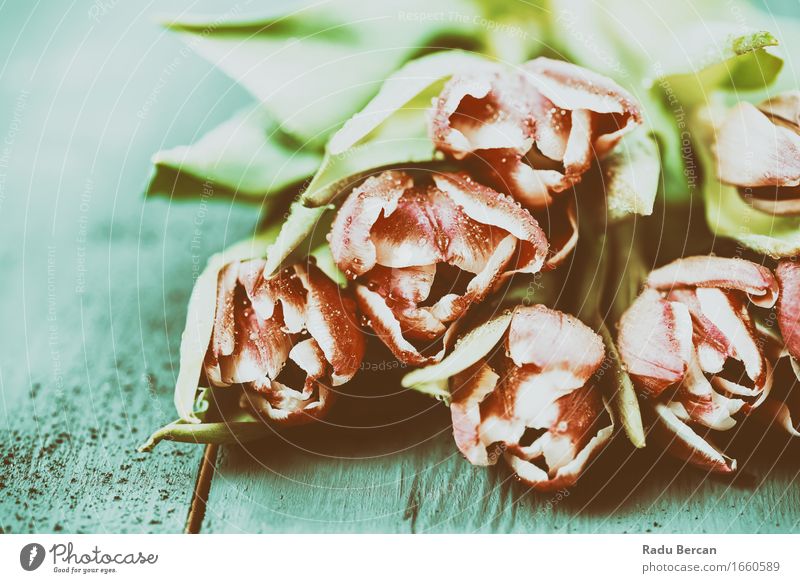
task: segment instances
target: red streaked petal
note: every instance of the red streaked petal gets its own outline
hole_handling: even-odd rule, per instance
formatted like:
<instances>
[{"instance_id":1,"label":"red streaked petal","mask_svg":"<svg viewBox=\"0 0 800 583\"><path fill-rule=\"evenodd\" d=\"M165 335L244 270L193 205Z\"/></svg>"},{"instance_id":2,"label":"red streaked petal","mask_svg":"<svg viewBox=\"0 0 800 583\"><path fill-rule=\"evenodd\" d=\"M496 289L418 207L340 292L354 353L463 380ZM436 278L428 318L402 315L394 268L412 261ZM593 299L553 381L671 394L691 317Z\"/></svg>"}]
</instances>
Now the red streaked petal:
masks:
<instances>
[{"instance_id":1,"label":"red streaked petal","mask_svg":"<svg viewBox=\"0 0 800 583\"><path fill-rule=\"evenodd\" d=\"M376 262L376 249L371 237L371 230L379 217L391 215L397 207L399 201L405 190L414 186L411 177L401 171L386 171L377 176L368 178L362 185L354 189L341 206L334 220L329 238L332 254L338 266L349 276L361 275L372 268Z\"/></svg>"},{"instance_id":2,"label":"red streaked petal","mask_svg":"<svg viewBox=\"0 0 800 583\"><path fill-rule=\"evenodd\" d=\"M423 356L403 335L400 323L381 295L370 290L366 286L356 285L355 294L360 311L367 317L370 326L382 341L392 352L399 361L405 364L420 366L439 361L443 355L443 350L435 356L431 357Z\"/></svg>"},{"instance_id":3,"label":"red streaked petal","mask_svg":"<svg viewBox=\"0 0 800 583\"><path fill-rule=\"evenodd\" d=\"M679 259L651 272L647 280L647 285L652 288L665 291L685 287L714 287L731 290L738 290L747 293L755 304L762 307L771 307L776 301L778 294L777 282L769 269L753 262L737 258L728 258L709 255L707 256L695 256Z\"/></svg>"},{"instance_id":4,"label":"red streaked petal","mask_svg":"<svg viewBox=\"0 0 800 583\"><path fill-rule=\"evenodd\" d=\"M596 113L626 113L638 120L640 115L634 99L629 93L609 78L574 64L539 56L523 65L529 81L543 94L558 107L568 110L589 110Z\"/></svg>"},{"instance_id":5,"label":"red streaked petal","mask_svg":"<svg viewBox=\"0 0 800 583\"><path fill-rule=\"evenodd\" d=\"M256 390L244 390L240 398L240 407L250 410L262 418L282 426L292 426L306 424L317 420L325 416L334 399L334 394L322 384L309 378L301 392L274 381Z\"/></svg>"},{"instance_id":6,"label":"red streaked petal","mask_svg":"<svg viewBox=\"0 0 800 583\"><path fill-rule=\"evenodd\" d=\"M497 149L511 149L523 155L532 145L532 124L527 122L530 108L529 101L531 92L526 86L525 80L518 74L501 72L479 75L456 75L446 84L432 111L431 126L431 137L438 148L458 159L478 150Z\"/></svg>"},{"instance_id":7,"label":"red streaked petal","mask_svg":"<svg viewBox=\"0 0 800 583\"><path fill-rule=\"evenodd\" d=\"M497 227L513 235L524 245L529 245L532 251L528 264L519 266L519 272L534 273L539 271L543 265L548 247L545 235L532 215L512 199L478 183L465 174L440 174L433 177L437 187L451 198L455 204L463 208L463 212L474 221L486 225Z\"/></svg>"},{"instance_id":8,"label":"red streaked petal","mask_svg":"<svg viewBox=\"0 0 800 583\"><path fill-rule=\"evenodd\" d=\"M294 268L307 291L306 328L319 346L333 370L331 377L332 384L336 386L350 380L359 369L365 350L365 341L362 333L356 323L355 307L352 301L338 285L330 279L317 267L312 262L304 267L298 264Z\"/></svg>"},{"instance_id":9,"label":"red streaked petal","mask_svg":"<svg viewBox=\"0 0 800 583\"><path fill-rule=\"evenodd\" d=\"M719 431L725 431L734 427L736 423L732 416L745 406L741 399L729 399L715 392L701 369L697 360L693 357L688 364L685 377L671 404L680 404L685 410L689 419L697 423Z\"/></svg>"},{"instance_id":10,"label":"red streaked petal","mask_svg":"<svg viewBox=\"0 0 800 583\"><path fill-rule=\"evenodd\" d=\"M796 128L792 129L773 123L768 116L750 103L741 102L728 112L717 133L716 152L718 166L717 170L720 180L733 185L754 187L767 186L797 186L800 182L800 137ZM776 113L784 108L775 105Z\"/></svg>"},{"instance_id":11,"label":"red streaked petal","mask_svg":"<svg viewBox=\"0 0 800 583\"><path fill-rule=\"evenodd\" d=\"M712 288L698 288L696 294L703 314L724 337L725 344L728 348L728 355L742 361L749 377L755 382L761 381L764 370L763 358L756 337L756 332L744 307L737 304L729 294L721 290Z\"/></svg>"},{"instance_id":12,"label":"red streaked petal","mask_svg":"<svg viewBox=\"0 0 800 583\"><path fill-rule=\"evenodd\" d=\"M409 187L405 194L398 199L396 209L390 214L381 216L373 225L371 231L371 240L375 247L377 264L393 268L400 268L431 265L444 260L444 254L440 246L440 227L432 219L436 204L453 205L449 200L441 201L434 200L431 192L422 192L419 187L413 188Z\"/></svg>"},{"instance_id":13,"label":"red streaked petal","mask_svg":"<svg viewBox=\"0 0 800 583\"><path fill-rule=\"evenodd\" d=\"M324 354L317 343L313 338L309 338L293 346L289 354L289 358L297 364L311 379L319 379L325 376L328 368L326 359Z\"/></svg>"},{"instance_id":14,"label":"red streaked petal","mask_svg":"<svg viewBox=\"0 0 800 583\"><path fill-rule=\"evenodd\" d=\"M389 268L377 264L364 278L370 288L385 296L413 303L423 302L429 296L436 272L436 264L416 266L402 268Z\"/></svg>"},{"instance_id":15,"label":"red streaked petal","mask_svg":"<svg viewBox=\"0 0 800 583\"><path fill-rule=\"evenodd\" d=\"M637 380L637 387L649 396L656 397L666 388L682 380L693 351L691 317L686 307L680 303L667 301L661 298L659 293L653 290L645 290L622 317L619 326L618 345L621 357L629 374Z\"/></svg>"},{"instance_id":16,"label":"red streaked petal","mask_svg":"<svg viewBox=\"0 0 800 583\"><path fill-rule=\"evenodd\" d=\"M597 390L591 386L586 386L558 399L555 404L558 413L548 431L527 448L510 448L505 458L521 480L540 490L553 490L574 485L590 461L610 440L613 434L613 425ZM548 472L531 462L544 459Z\"/></svg>"},{"instance_id":17,"label":"red streaked petal","mask_svg":"<svg viewBox=\"0 0 800 583\"><path fill-rule=\"evenodd\" d=\"M508 333L507 344L508 354L517 366L528 364L535 365L539 371L561 370L574 376L574 388L582 386L603 360L605 353L602 341L596 333L575 317L540 305L515 309Z\"/></svg>"},{"instance_id":18,"label":"red streaked petal","mask_svg":"<svg viewBox=\"0 0 800 583\"><path fill-rule=\"evenodd\" d=\"M788 260L784 260L778 263L775 273L781 289L777 311L779 325L786 348L791 356L795 358L800 358L800 263Z\"/></svg>"},{"instance_id":19,"label":"red streaked petal","mask_svg":"<svg viewBox=\"0 0 800 583\"><path fill-rule=\"evenodd\" d=\"M670 454L695 466L710 472L726 474L734 473L737 466L736 461L721 452L707 440L700 436L688 425L679 419L675 415L665 404L655 404L656 421L648 437L663 445Z\"/></svg>"},{"instance_id":20,"label":"red streaked petal","mask_svg":"<svg viewBox=\"0 0 800 583\"><path fill-rule=\"evenodd\" d=\"M757 106L759 110L768 115L781 120L800 129L800 91L796 90L784 92L764 101Z\"/></svg>"},{"instance_id":21,"label":"red streaked petal","mask_svg":"<svg viewBox=\"0 0 800 583\"><path fill-rule=\"evenodd\" d=\"M490 461L486 449L487 445L482 442L480 433L481 417L480 404L496 387L499 377L487 364L479 363L455 376L452 381L452 392L453 398L450 406L455 443L463 455L474 465L489 465Z\"/></svg>"},{"instance_id":22,"label":"red streaked petal","mask_svg":"<svg viewBox=\"0 0 800 583\"><path fill-rule=\"evenodd\" d=\"M233 352L235 345L234 291L238 280L238 261L224 266L218 275L217 294L217 299L214 325L210 345L210 350L214 355L229 354Z\"/></svg>"}]
</instances>

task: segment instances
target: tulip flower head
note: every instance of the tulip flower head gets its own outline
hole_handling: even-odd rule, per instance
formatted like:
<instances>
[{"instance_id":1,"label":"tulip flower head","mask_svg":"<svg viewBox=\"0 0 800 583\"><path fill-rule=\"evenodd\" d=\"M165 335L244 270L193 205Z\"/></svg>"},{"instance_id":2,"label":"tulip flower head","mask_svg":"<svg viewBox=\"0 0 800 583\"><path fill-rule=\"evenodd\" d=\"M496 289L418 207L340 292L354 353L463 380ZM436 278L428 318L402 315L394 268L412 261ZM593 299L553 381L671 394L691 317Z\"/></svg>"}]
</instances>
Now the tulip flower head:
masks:
<instances>
[{"instance_id":1,"label":"tulip flower head","mask_svg":"<svg viewBox=\"0 0 800 583\"><path fill-rule=\"evenodd\" d=\"M351 379L360 367L365 345L363 335L357 326L354 302L312 262L292 265L269 279L263 276L265 261L261 259L232 262L224 266L218 276L216 313L211 338L204 365L205 373L212 385L222 387L238 384L245 388L241 400L243 406L274 422L292 424L308 422L323 416L330 405L333 397L330 387L339 385ZM290 387L286 382L296 383L300 386Z\"/></svg>"},{"instance_id":2,"label":"tulip flower head","mask_svg":"<svg viewBox=\"0 0 800 583\"><path fill-rule=\"evenodd\" d=\"M528 62L515 69L482 69L476 73L455 75L446 85L435 103L430 116L429 132L437 148L453 159L471 159L480 176L496 188L511 195L530 208L544 208L552 202L555 195L577 184L596 158L601 158L610 152L624 135L642 122L639 108L632 96L610 79L573 64L541 57Z\"/></svg>"},{"instance_id":3,"label":"tulip flower head","mask_svg":"<svg viewBox=\"0 0 800 583\"><path fill-rule=\"evenodd\" d=\"M604 358L604 346L600 337L575 317L538 305L516 308L502 342L503 348L486 355L475 364L451 379L451 414L456 444L464 456L474 465L491 465L502 456L521 480L537 489L550 490L568 487L575 483L589 462L611 438L613 425L594 377Z\"/></svg>"},{"instance_id":4,"label":"tulip flower head","mask_svg":"<svg viewBox=\"0 0 800 583\"><path fill-rule=\"evenodd\" d=\"M334 220L329 239L334 260L348 278L355 281L355 294L359 309L375 332L402 363L420 365L440 359L444 352L438 348L425 352L441 339L452 323L464 314L470 306L483 300L505 279L515 273L535 273L541 269L548 249L546 237L531 214L508 197L479 184L466 174L440 174L416 176L400 171L386 171L368 179L349 194Z\"/></svg>"},{"instance_id":5,"label":"tulip flower head","mask_svg":"<svg viewBox=\"0 0 800 583\"><path fill-rule=\"evenodd\" d=\"M619 329L619 348L622 359L639 392L654 407L659 427L668 431L671 452L709 471L728 472L735 470L735 463L691 428L725 431L735 427L737 414L747 414L764 402L771 385L771 366L749 311L749 302L762 307L772 307L778 296L777 282L769 269L746 260L706 256L697 256L677 260L650 273L645 289L621 319Z\"/></svg>"},{"instance_id":6,"label":"tulip flower head","mask_svg":"<svg viewBox=\"0 0 800 583\"><path fill-rule=\"evenodd\" d=\"M744 101L727 112L718 130L716 142L717 171L721 181L737 187L740 193L758 210L777 215L800 215L800 91L794 91L781 94L756 106Z\"/></svg>"}]
</instances>

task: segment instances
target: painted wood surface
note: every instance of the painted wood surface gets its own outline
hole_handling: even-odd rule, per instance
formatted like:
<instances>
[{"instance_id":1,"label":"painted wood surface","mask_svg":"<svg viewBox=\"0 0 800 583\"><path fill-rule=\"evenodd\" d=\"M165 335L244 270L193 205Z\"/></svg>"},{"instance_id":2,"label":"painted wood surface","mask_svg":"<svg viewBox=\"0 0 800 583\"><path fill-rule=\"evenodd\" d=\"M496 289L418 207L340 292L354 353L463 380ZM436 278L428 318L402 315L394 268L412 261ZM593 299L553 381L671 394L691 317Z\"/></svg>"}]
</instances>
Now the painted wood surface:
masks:
<instances>
[{"instance_id":1,"label":"painted wood surface","mask_svg":"<svg viewBox=\"0 0 800 583\"><path fill-rule=\"evenodd\" d=\"M797 484L799 446L771 433L765 436L754 426L738 436L737 450L746 468L736 481L716 479L650 451L635 451L620 438L593 464L578 486L566 492L542 494L530 491L501 466L486 468L471 467L458 453L451 438L448 409L424 396L393 391L392 373L368 373L351 395L340 396L329 424L243 446L223 447L219 455L203 526L204 532L484 532L488 533L651 532L794 532L798 527L800 494ZM761 442L754 452L747 444Z\"/></svg>"},{"instance_id":2,"label":"painted wood surface","mask_svg":"<svg viewBox=\"0 0 800 583\"><path fill-rule=\"evenodd\" d=\"M246 99L237 88L220 102L232 85L196 56L183 57L168 69L183 45L162 32L151 17L158 10L183 9L187 3L119 3L101 13L92 13L93 2L83 1L55 6L50 3L7 3L0 7L0 152L0 215L2 283L0 287L0 395L0 529L5 532L182 532L202 451L168 444L149 455L136 453L136 448L156 426L173 419L172 393L178 344L195 265L252 225L251 209L231 208L230 202L146 202L142 194L150 171L149 155L164 145L185 143L223 119Z\"/></svg>"},{"instance_id":3,"label":"painted wood surface","mask_svg":"<svg viewBox=\"0 0 800 583\"><path fill-rule=\"evenodd\" d=\"M155 26L150 16L159 11L214 10L213 2L113 3L106 11L92 11L95 3L85 0L49 9L39 2L0 7L0 131L3 161L0 167L0 264L3 274L0 289L0 437L0 528L5 532L180 532L184 527L202 451L198 446L162 444L151 454L136 454L135 447L151 430L173 417L171 398L180 333L193 276L209 254L246 234L255 222L255 208L218 200L175 202L143 200L151 153L165 146L187 143L228 116L247 101L242 92ZM770 436L752 457L744 477L732 483L711 478L645 451L630 459L631 450L620 441L595 462L580 486L565 496L532 494L501 468L472 468L458 455L451 440L447 409L423 396L400 392L396 370L368 372L360 384L346 389L327 424L243 447L220 448L201 531L212 532L795 532L800 498L796 483L800 450ZM378 369L388 361L377 357L369 362ZM777 463L766 463L782 450Z\"/></svg>"}]
</instances>

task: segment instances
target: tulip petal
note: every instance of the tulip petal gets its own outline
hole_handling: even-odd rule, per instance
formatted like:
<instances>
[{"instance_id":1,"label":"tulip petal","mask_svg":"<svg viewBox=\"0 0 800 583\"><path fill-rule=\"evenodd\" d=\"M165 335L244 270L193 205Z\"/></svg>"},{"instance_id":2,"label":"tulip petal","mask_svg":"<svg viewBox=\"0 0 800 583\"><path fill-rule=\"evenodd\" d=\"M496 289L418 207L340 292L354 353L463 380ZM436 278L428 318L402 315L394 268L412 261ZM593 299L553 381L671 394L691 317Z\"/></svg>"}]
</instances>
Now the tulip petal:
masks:
<instances>
[{"instance_id":1,"label":"tulip petal","mask_svg":"<svg viewBox=\"0 0 800 583\"><path fill-rule=\"evenodd\" d=\"M219 271L217 286L217 298L214 324L211 337L211 346L214 354L230 354L234 351L235 341L234 295L236 284L238 280L238 263L234 262L227 265Z\"/></svg>"},{"instance_id":2,"label":"tulip petal","mask_svg":"<svg viewBox=\"0 0 800 583\"><path fill-rule=\"evenodd\" d=\"M370 235L371 229L381 215L388 216L397 208L399 200L405 191L413 186L412 178L404 173L396 171L386 171L375 177L370 177L347 197L334 220L329 239L333 256L337 264L348 276L363 275L375 265L377 252Z\"/></svg>"},{"instance_id":3,"label":"tulip petal","mask_svg":"<svg viewBox=\"0 0 800 583\"><path fill-rule=\"evenodd\" d=\"M651 272L647 280L647 285L652 288L667 291L677 288L690 287L708 288L713 287L746 292L755 304L761 307L772 307L777 299L778 293L778 285L770 270L753 262L737 258L728 258L709 255L707 256L696 256L679 259Z\"/></svg>"},{"instance_id":4,"label":"tulip petal","mask_svg":"<svg viewBox=\"0 0 800 583\"><path fill-rule=\"evenodd\" d=\"M494 73L478 75L455 75L445 86L432 111L431 124L431 137L438 148L458 159L478 150L497 149L507 149L523 154L529 150L533 142L531 124L527 122L530 106L528 102L531 93L522 77L498 68Z\"/></svg>"},{"instance_id":5,"label":"tulip petal","mask_svg":"<svg viewBox=\"0 0 800 583\"><path fill-rule=\"evenodd\" d=\"M800 127L800 91L796 90L783 92L764 101L758 105L758 109L767 115L792 125L796 127Z\"/></svg>"},{"instance_id":6,"label":"tulip petal","mask_svg":"<svg viewBox=\"0 0 800 583\"><path fill-rule=\"evenodd\" d=\"M586 110L595 114L610 114L590 132L595 137L590 142L593 148L593 154L599 158L605 156L619 141L623 136L641 122L641 113L632 96L609 78L568 62L539 57L527 63L523 66L528 73L527 78L532 85L559 108L572 111ZM573 116L573 132L575 128L575 120Z\"/></svg>"},{"instance_id":7,"label":"tulip petal","mask_svg":"<svg viewBox=\"0 0 800 583\"><path fill-rule=\"evenodd\" d=\"M755 187L766 186L800 186L800 137L796 128L792 129L773 123L768 116L750 103L742 102L729 111L718 131L716 145L717 169L720 180L731 185ZM772 107L786 116L784 102L776 102Z\"/></svg>"},{"instance_id":8,"label":"tulip petal","mask_svg":"<svg viewBox=\"0 0 800 583\"><path fill-rule=\"evenodd\" d=\"M568 110L587 110L597 113L606 113L627 114L636 118L640 115L633 98L629 93L609 78L569 62L542 57L538 57L523 65L526 72L528 81L558 107Z\"/></svg>"},{"instance_id":9,"label":"tulip petal","mask_svg":"<svg viewBox=\"0 0 800 583\"><path fill-rule=\"evenodd\" d=\"M359 369L365 350L364 338L356 323L355 307L351 299L343 295L343 291L318 268L312 262L305 266L295 265L295 271L307 290L306 327L309 333L319 346L332 368L331 381L334 387L351 379Z\"/></svg>"},{"instance_id":10,"label":"tulip petal","mask_svg":"<svg viewBox=\"0 0 800 583\"><path fill-rule=\"evenodd\" d=\"M293 361L312 379L319 379L325 376L328 368L325 356L318 344L313 338L309 338L294 345L289 353L289 358Z\"/></svg>"},{"instance_id":11,"label":"tulip petal","mask_svg":"<svg viewBox=\"0 0 800 583\"><path fill-rule=\"evenodd\" d=\"M385 296L411 303L423 302L429 296L436 272L436 264L416 266L402 268L391 268L377 265L364 276L369 288Z\"/></svg>"},{"instance_id":12,"label":"tulip petal","mask_svg":"<svg viewBox=\"0 0 800 583\"><path fill-rule=\"evenodd\" d=\"M480 431L481 419L480 404L495 388L500 377L488 366L482 363L478 364L459 373L453 378L452 400L450 406L454 437L457 446L463 455L474 465L489 465L490 461L486 449L486 445L481 440Z\"/></svg>"},{"instance_id":13,"label":"tulip petal","mask_svg":"<svg viewBox=\"0 0 800 583\"><path fill-rule=\"evenodd\" d=\"M508 354L517 366L532 364L541 372L559 370L567 372L573 376L573 388L578 388L587 382L591 375L602 362L605 355L603 343L594 331L573 316L549 309L539 304L514 313L508 333L507 342Z\"/></svg>"},{"instance_id":14,"label":"tulip petal","mask_svg":"<svg viewBox=\"0 0 800 583\"><path fill-rule=\"evenodd\" d=\"M688 363L694 349L692 343L692 324L689 312L683 304L664 300L655 290L645 290L625 313L620 322L618 348L628 373L637 381L637 387L647 395L653 397L659 396L667 387L683 380Z\"/></svg>"},{"instance_id":15,"label":"tulip petal","mask_svg":"<svg viewBox=\"0 0 800 583\"><path fill-rule=\"evenodd\" d=\"M321 384L309 378L302 392L288 387L276 381L271 382L269 386L261 388L257 391L247 390L243 391L240 400L240 406L253 412L262 418L284 426L300 425L312 422L323 417L331 406L334 394Z\"/></svg>"},{"instance_id":16,"label":"tulip petal","mask_svg":"<svg viewBox=\"0 0 800 583\"><path fill-rule=\"evenodd\" d=\"M689 425L677 418L673 412L666 406L662 404L655 404L656 423L651 433L655 440L663 444L672 455L702 469L716 473L728 474L734 472L737 466L736 460L724 455L709 442L696 433Z\"/></svg>"},{"instance_id":17,"label":"tulip petal","mask_svg":"<svg viewBox=\"0 0 800 583\"><path fill-rule=\"evenodd\" d=\"M392 268L401 268L431 265L445 260L444 252L440 247L441 240L439 236L440 226L432 218L433 209L438 202L448 205L452 205L449 200L435 202L431 199L435 192L420 195L415 189L397 200L397 207L390 213L385 212L371 227L370 240L375 246L377 264Z\"/></svg>"},{"instance_id":18,"label":"tulip petal","mask_svg":"<svg viewBox=\"0 0 800 583\"><path fill-rule=\"evenodd\" d=\"M423 356L403 335L400 323L382 296L362 285L356 285L355 294L359 309L367 318L370 326L382 341L401 362L418 366L429 364L438 360L443 356L443 350L435 356L431 357Z\"/></svg>"},{"instance_id":19,"label":"tulip petal","mask_svg":"<svg viewBox=\"0 0 800 583\"><path fill-rule=\"evenodd\" d=\"M780 285L781 292L779 298L777 312L779 325L786 348L791 356L796 359L800 357L800 263L794 261L784 260L779 263L776 269L775 274Z\"/></svg>"},{"instance_id":20,"label":"tulip petal","mask_svg":"<svg viewBox=\"0 0 800 583\"><path fill-rule=\"evenodd\" d=\"M456 205L460 206L468 217L481 224L497 227L515 236L526 249L523 255L529 259L523 264L518 266L517 270L526 273L534 273L540 270L546 257L548 246L545 235L532 215L509 197L501 194L472 180L467 174L441 174L433 177L437 187L451 198Z\"/></svg>"},{"instance_id":21,"label":"tulip petal","mask_svg":"<svg viewBox=\"0 0 800 583\"><path fill-rule=\"evenodd\" d=\"M543 490L552 490L574 485L588 463L609 441L613 433L613 425L601 397L595 388L587 385L560 398L554 404L557 412L546 432L527 448L510 448L505 458L518 477L530 485ZM530 461L543 456L547 469L547 473Z\"/></svg>"},{"instance_id":22,"label":"tulip petal","mask_svg":"<svg viewBox=\"0 0 800 583\"><path fill-rule=\"evenodd\" d=\"M739 399L729 399L715 392L700 367L696 357L690 359L684 379L671 404L678 404L682 405L690 420L714 430L723 431L733 428L737 423L732 416L744 406L744 402Z\"/></svg>"},{"instance_id":23,"label":"tulip petal","mask_svg":"<svg viewBox=\"0 0 800 583\"><path fill-rule=\"evenodd\" d=\"M746 310L743 306L739 305L726 293L718 289L708 288L697 288L696 294L701 306L702 312L715 327L724 335L725 341L729 349L729 355L741 361L744 365L748 375L757 385L763 381L764 369L764 361L755 335L756 333Z\"/></svg>"}]
</instances>

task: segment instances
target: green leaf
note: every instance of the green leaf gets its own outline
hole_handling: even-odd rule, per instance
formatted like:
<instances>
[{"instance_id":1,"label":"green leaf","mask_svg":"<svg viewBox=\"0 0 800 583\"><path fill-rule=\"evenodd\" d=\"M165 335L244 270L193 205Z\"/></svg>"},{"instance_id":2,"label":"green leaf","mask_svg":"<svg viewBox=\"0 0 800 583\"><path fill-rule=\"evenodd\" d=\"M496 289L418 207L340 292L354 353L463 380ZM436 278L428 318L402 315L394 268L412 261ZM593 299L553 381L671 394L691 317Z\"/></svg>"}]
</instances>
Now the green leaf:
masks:
<instances>
[{"instance_id":1,"label":"green leaf","mask_svg":"<svg viewBox=\"0 0 800 583\"><path fill-rule=\"evenodd\" d=\"M612 413L624 430L628 438L636 448L644 448L646 443L645 436L638 399L633 384L622 363L612 335L605 323L600 322L597 329L603 340L606 349L605 374L610 374L612 388L610 401Z\"/></svg>"},{"instance_id":2,"label":"green leaf","mask_svg":"<svg viewBox=\"0 0 800 583\"><path fill-rule=\"evenodd\" d=\"M489 61L458 51L448 51L423 57L410 63L389 78L380 92L364 110L356 115L332 138L323 162L298 202L293 204L278 237L267 253L267 272L276 272L311 236L321 243L328 230L324 215L333 208L331 204L338 195L349 192L360 180L382 168L407 164L427 163L440 159L427 133L427 114L432 98L440 92L445 80L458 71L473 69ZM306 245L310 250L318 247L313 240Z\"/></svg>"},{"instance_id":3,"label":"green leaf","mask_svg":"<svg viewBox=\"0 0 800 583\"><path fill-rule=\"evenodd\" d=\"M669 86L685 107L707 102L710 93L719 90L729 90L742 91L762 89L770 85L777 77L783 63L781 58L769 52L768 48L778 46L778 40L767 31L743 34L736 34L725 28L712 30L713 34L696 24L684 36L687 42L685 46L689 57L653 69L656 76L665 79Z\"/></svg>"},{"instance_id":4,"label":"green leaf","mask_svg":"<svg viewBox=\"0 0 800 583\"><path fill-rule=\"evenodd\" d=\"M622 140L608 158L602 162L609 218L618 220L634 214L645 216L652 214L656 195L658 191L660 171L660 161L658 147L653 137L640 128L627 136Z\"/></svg>"},{"instance_id":5,"label":"green leaf","mask_svg":"<svg viewBox=\"0 0 800 583\"><path fill-rule=\"evenodd\" d=\"M191 145L178 147L156 153L152 160L156 167L156 173L148 189L148 195L183 193L187 191L196 196L222 188L228 193L261 199L300 182L313 174L319 166L322 155L309 148L304 148L281 131L267 112L260 107L253 107L241 111Z\"/></svg>"},{"instance_id":6,"label":"green leaf","mask_svg":"<svg viewBox=\"0 0 800 583\"><path fill-rule=\"evenodd\" d=\"M305 206L298 202L291 204L290 210L284 221L276 238L266 251L266 260L265 273L274 274L305 241L316 232L321 233L326 230L322 227L318 227L328 207L310 208ZM309 249L314 247L310 244Z\"/></svg>"},{"instance_id":7,"label":"green leaf","mask_svg":"<svg viewBox=\"0 0 800 583\"><path fill-rule=\"evenodd\" d=\"M409 63L387 79L377 96L360 112L353 116L331 140L325 160L301 199L304 205L315 207L329 204L342 190L349 190L356 181L375 170L392 165L429 162L440 159L428 134L427 120L431 102L441 91L447 79L457 73L475 70L489 63L487 59L459 51L447 51L426 56Z\"/></svg>"},{"instance_id":8,"label":"green leaf","mask_svg":"<svg viewBox=\"0 0 800 583\"><path fill-rule=\"evenodd\" d=\"M307 5L297 10L287 10L262 18L241 21L237 17L166 21L167 26L181 34L193 49L241 84L260 100L285 131L304 141L321 144L348 118L366 104L389 74L424 48L437 45L436 38L460 37L469 43L478 28L472 17L478 14L469 3L457 0L440 0L435 7L436 17L425 17L432 14L430 3L424 0L392 0L380 2L364 2L360 0L338 0ZM448 17L456 13L460 18Z\"/></svg>"},{"instance_id":9,"label":"green leaf","mask_svg":"<svg viewBox=\"0 0 800 583\"><path fill-rule=\"evenodd\" d=\"M461 337L447 356L438 363L412 371L405 375L401 382L403 387L418 390L425 393L444 394L441 383L472 366L489 353L501 340L511 322L512 313L510 309L474 328Z\"/></svg>"}]
</instances>

